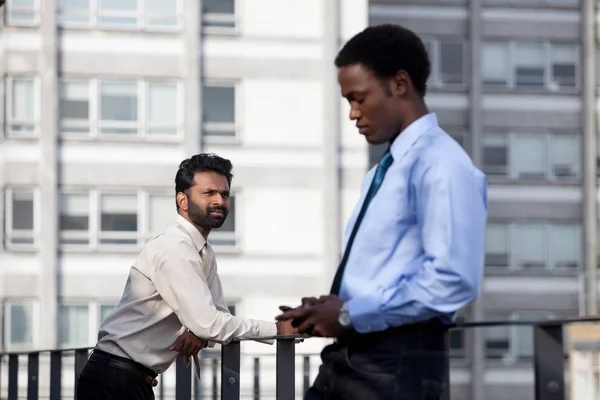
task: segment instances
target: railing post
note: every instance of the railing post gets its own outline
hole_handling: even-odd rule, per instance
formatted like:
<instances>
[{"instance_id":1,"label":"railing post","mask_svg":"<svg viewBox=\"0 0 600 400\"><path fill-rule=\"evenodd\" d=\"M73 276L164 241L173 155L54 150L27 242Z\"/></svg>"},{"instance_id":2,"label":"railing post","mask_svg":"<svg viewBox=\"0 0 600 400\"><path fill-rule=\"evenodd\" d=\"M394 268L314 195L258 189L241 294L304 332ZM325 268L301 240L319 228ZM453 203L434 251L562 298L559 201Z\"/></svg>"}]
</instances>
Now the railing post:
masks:
<instances>
[{"instance_id":1,"label":"railing post","mask_svg":"<svg viewBox=\"0 0 600 400\"><path fill-rule=\"evenodd\" d=\"M240 400L240 363L241 365L240 341L232 342L222 347L221 374L221 400Z\"/></svg>"},{"instance_id":2,"label":"railing post","mask_svg":"<svg viewBox=\"0 0 600 400\"><path fill-rule=\"evenodd\" d=\"M534 362L535 384L535 400L565 400L565 384L564 377L565 365L564 361L563 328L562 324L554 323L545 323L534 326Z\"/></svg>"},{"instance_id":3,"label":"railing post","mask_svg":"<svg viewBox=\"0 0 600 400\"><path fill-rule=\"evenodd\" d=\"M193 365L188 369L185 364L183 356L178 356L176 360L176 379L175 396L176 400L190 400L192 392L192 385L191 374L193 369Z\"/></svg>"},{"instance_id":4,"label":"railing post","mask_svg":"<svg viewBox=\"0 0 600 400\"><path fill-rule=\"evenodd\" d=\"M74 389L75 393L74 400L83 400L85 399L78 399L77 394L78 380L87 362L88 358L88 349L80 349L75 351L75 376Z\"/></svg>"},{"instance_id":5,"label":"railing post","mask_svg":"<svg viewBox=\"0 0 600 400\"><path fill-rule=\"evenodd\" d=\"M61 400L62 368L62 353L59 349L59 351L52 351L50 354L50 400Z\"/></svg>"},{"instance_id":6,"label":"railing post","mask_svg":"<svg viewBox=\"0 0 600 400\"><path fill-rule=\"evenodd\" d=\"M19 372L18 368L19 360L19 356L16 354L9 354L8 377L8 399L18 399L18 378Z\"/></svg>"},{"instance_id":7,"label":"railing post","mask_svg":"<svg viewBox=\"0 0 600 400\"><path fill-rule=\"evenodd\" d=\"M276 400L295 400L295 339L277 339L276 370Z\"/></svg>"},{"instance_id":8,"label":"railing post","mask_svg":"<svg viewBox=\"0 0 600 400\"><path fill-rule=\"evenodd\" d=\"M39 390L39 353L32 353L28 355L28 379L27 396L27 400L38 400Z\"/></svg>"},{"instance_id":9,"label":"railing post","mask_svg":"<svg viewBox=\"0 0 600 400\"><path fill-rule=\"evenodd\" d=\"M253 367L254 374L254 378L253 399L256 400L260 400L260 361L259 357L255 357L254 360L254 369Z\"/></svg>"}]
</instances>

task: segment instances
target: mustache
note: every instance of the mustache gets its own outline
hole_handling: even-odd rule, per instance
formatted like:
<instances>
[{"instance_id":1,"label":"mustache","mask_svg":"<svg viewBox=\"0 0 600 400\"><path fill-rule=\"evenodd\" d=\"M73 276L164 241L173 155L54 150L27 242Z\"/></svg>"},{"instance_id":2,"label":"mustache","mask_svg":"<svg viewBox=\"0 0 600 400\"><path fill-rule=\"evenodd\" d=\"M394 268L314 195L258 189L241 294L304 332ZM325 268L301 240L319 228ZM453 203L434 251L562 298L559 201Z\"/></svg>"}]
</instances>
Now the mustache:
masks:
<instances>
[{"instance_id":1,"label":"mustache","mask_svg":"<svg viewBox=\"0 0 600 400\"><path fill-rule=\"evenodd\" d=\"M216 207L210 207L207 209L208 213L215 212L220 212L226 215L227 211L224 207L218 206L214 206Z\"/></svg>"}]
</instances>

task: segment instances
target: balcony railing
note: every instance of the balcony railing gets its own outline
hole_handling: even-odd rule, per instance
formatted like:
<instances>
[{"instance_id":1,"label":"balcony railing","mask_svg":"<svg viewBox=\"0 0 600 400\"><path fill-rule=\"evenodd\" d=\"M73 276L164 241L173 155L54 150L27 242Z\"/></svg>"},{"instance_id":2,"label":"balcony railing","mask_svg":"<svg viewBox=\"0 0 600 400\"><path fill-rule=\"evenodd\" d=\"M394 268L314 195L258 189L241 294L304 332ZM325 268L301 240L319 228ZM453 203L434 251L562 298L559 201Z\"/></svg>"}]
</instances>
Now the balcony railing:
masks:
<instances>
[{"instance_id":1,"label":"balcony railing","mask_svg":"<svg viewBox=\"0 0 600 400\"><path fill-rule=\"evenodd\" d=\"M302 355L303 381L301 390L296 384L296 361L295 347L298 339L307 339L302 336L279 336L271 338L276 340L275 369L275 393L261 393L260 380L260 357L253 357L251 370L241 369L241 342L234 342L221 347L220 364L220 382L218 382L219 356L203 350L201 360L202 368L212 370L212 382L200 381L193 373L193 368L186 367L180 356L175 363L175 378L174 393L164 393L163 377L159 378L159 384L155 391L159 400L173 399L178 400L220 399L227 400L274 398L278 400L289 400L300 398L311 383L311 376L309 355ZM53 400L68 398L76 398L76 381L86 363L91 349L87 348L28 352L24 353L0 353L0 369L9 368L0 372L0 377L8 376L0 381L0 399L16 400L20 399L35 400L43 398ZM496 321L468 322L456 324L451 329L468 329L498 326L523 325L533 327L534 351L533 361L535 382L535 400L566 400L565 369L566 354L563 339L563 327L572 323L600 322L600 317L585 317L579 318L527 321ZM240 376L253 375L252 391L241 398ZM49 385L40 391L41 372L46 368L49 375ZM63 366L71 367L73 360L64 356L74 354L73 374L63 374ZM19 364L26 356L26 383ZM445 394L445 400L451 400L451 394L449 389ZM73 386L64 384L70 379ZM64 390L65 386L69 387L68 393Z\"/></svg>"}]
</instances>

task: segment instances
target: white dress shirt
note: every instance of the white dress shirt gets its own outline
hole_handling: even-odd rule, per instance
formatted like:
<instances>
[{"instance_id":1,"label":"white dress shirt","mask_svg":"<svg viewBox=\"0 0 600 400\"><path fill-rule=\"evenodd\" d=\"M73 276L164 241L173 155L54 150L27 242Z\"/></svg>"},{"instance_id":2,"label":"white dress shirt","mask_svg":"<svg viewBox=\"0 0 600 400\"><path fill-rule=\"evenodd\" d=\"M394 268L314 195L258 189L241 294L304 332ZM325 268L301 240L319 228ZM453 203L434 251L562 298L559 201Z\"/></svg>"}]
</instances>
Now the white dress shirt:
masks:
<instances>
[{"instance_id":1,"label":"white dress shirt","mask_svg":"<svg viewBox=\"0 0 600 400\"><path fill-rule=\"evenodd\" d=\"M130 270L120 304L102 323L99 331L97 348L112 354L129 358L158 373L164 372L176 358L178 353L169 350L179 336L188 329L197 336L211 342L226 343L234 339L268 337L277 335L276 323L238 317L230 314L223 295L221 282L218 275L214 251L197 229L183 217L177 216L176 220L165 228L164 232L151 239L143 248ZM206 246L207 265L203 264L200 252Z\"/></svg>"}]
</instances>

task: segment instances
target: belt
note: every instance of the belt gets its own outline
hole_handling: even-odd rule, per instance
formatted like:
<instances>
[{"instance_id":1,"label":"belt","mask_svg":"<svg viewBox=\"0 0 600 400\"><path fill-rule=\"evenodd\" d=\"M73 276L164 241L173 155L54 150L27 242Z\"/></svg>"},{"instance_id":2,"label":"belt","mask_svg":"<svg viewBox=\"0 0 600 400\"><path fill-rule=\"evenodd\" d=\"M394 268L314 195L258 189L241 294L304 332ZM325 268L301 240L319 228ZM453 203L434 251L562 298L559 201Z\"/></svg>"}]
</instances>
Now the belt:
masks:
<instances>
[{"instance_id":1,"label":"belt","mask_svg":"<svg viewBox=\"0 0 600 400\"><path fill-rule=\"evenodd\" d=\"M151 385L156 386L158 382L156 381L157 374L150 369L130 359L123 357L114 355L98 349L94 349L88 361L97 364L105 365L106 366L131 372Z\"/></svg>"}]
</instances>

